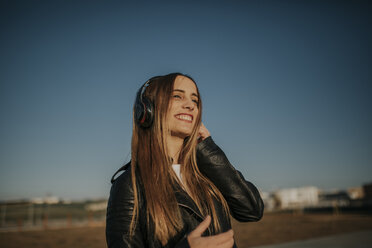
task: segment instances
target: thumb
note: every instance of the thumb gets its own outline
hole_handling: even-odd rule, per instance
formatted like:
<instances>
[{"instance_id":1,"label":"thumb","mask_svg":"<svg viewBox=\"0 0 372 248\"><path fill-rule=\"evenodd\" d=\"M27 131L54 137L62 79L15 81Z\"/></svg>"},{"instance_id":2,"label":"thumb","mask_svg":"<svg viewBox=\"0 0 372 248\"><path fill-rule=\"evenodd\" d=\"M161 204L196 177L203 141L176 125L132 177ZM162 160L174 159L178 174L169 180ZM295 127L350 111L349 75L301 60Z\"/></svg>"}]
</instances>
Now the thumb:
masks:
<instances>
[{"instance_id":1,"label":"thumb","mask_svg":"<svg viewBox=\"0 0 372 248\"><path fill-rule=\"evenodd\" d=\"M194 237L200 237L205 230L207 229L210 224L211 220L211 218L209 215L189 234L189 236Z\"/></svg>"}]
</instances>

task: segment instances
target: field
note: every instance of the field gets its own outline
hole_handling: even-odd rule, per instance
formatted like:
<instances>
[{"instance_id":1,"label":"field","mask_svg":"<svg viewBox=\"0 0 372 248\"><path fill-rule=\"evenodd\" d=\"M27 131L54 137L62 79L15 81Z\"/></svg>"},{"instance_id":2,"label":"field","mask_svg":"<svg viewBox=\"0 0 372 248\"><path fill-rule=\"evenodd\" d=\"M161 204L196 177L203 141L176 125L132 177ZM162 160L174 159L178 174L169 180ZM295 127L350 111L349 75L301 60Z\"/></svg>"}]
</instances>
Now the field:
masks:
<instances>
[{"instance_id":1,"label":"field","mask_svg":"<svg viewBox=\"0 0 372 248\"><path fill-rule=\"evenodd\" d=\"M281 243L296 240L300 240L329 235L372 229L372 215L343 214L272 214L266 214L260 222L244 223L233 222L233 226L235 234L235 239L239 247L250 247L260 245ZM54 229L48 228L47 230L2 232L0 234L0 247L4 248L23 247L39 248L44 247L58 248L75 247L89 247L93 248L106 247L105 238L105 228L103 222L96 222L89 227L75 227Z\"/></svg>"}]
</instances>

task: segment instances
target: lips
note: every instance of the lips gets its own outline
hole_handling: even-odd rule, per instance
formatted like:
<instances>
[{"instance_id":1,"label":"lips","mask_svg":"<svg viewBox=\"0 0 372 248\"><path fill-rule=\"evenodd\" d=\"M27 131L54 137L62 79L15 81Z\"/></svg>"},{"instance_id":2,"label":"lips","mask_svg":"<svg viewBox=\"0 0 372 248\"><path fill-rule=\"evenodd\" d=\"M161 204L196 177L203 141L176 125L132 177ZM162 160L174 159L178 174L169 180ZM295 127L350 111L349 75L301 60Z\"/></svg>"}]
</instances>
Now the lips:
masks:
<instances>
[{"instance_id":1,"label":"lips","mask_svg":"<svg viewBox=\"0 0 372 248\"><path fill-rule=\"evenodd\" d=\"M193 117L193 115L182 113L176 115L175 116L177 119L191 123L192 123Z\"/></svg>"}]
</instances>

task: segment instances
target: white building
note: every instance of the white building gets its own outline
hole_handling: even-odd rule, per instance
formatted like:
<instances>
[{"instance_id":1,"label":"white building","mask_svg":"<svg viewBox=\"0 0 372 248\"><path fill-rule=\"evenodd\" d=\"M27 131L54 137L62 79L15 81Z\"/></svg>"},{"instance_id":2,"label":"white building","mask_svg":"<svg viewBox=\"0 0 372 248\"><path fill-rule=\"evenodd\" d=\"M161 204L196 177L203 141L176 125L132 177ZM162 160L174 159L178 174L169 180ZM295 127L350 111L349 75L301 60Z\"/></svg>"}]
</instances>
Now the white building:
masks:
<instances>
[{"instance_id":1,"label":"white building","mask_svg":"<svg viewBox=\"0 0 372 248\"><path fill-rule=\"evenodd\" d=\"M288 209L308 207L317 205L319 201L319 192L318 188L313 186L308 186L310 187L291 188L287 189L282 189L275 192L275 196L279 203L279 204L282 209Z\"/></svg>"},{"instance_id":2,"label":"white building","mask_svg":"<svg viewBox=\"0 0 372 248\"><path fill-rule=\"evenodd\" d=\"M46 196L48 197L44 197L32 198L31 201L32 203L37 204L55 204L59 203L59 198L55 196Z\"/></svg>"},{"instance_id":3,"label":"white building","mask_svg":"<svg viewBox=\"0 0 372 248\"><path fill-rule=\"evenodd\" d=\"M264 203L264 207L265 211L273 211L276 207L276 203L275 199L271 193L265 192L260 192L261 197Z\"/></svg>"}]
</instances>

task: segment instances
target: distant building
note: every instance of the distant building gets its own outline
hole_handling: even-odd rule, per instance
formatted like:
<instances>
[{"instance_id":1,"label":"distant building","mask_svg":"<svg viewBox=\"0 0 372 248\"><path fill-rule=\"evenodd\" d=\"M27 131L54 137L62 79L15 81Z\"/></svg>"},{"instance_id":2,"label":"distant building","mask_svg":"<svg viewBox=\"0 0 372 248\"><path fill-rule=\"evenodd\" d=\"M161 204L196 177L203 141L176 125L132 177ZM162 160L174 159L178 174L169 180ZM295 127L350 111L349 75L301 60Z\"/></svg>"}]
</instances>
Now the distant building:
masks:
<instances>
[{"instance_id":1,"label":"distant building","mask_svg":"<svg viewBox=\"0 0 372 248\"><path fill-rule=\"evenodd\" d=\"M350 204L351 199L347 191L333 191L331 192L321 192L319 195L319 202L318 206L321 207L342 207L349 206Z\"/></svg>"},{"instance_id":2,"label":"distant building","mask_svg":"<svg viewBox=\"0 0 372 248\"><path fill-rule=\"evenodd\" d=\"M350 198L350 199L355 200L363 199L364 197L364 192L363 187L355 187L347 189L347 192Z\"/></svg>"},{"instance_id":3,"label":"distant building","mask_svg":"<svg viewBox=\"0 0 372 248\"><path fill-rule=\"evenodd\" d=\"M308 186L310 187L291 188L287 189L282 189L275 192L274 195L278 202L281 209L292 209L308 207L315 206L317 205L319 201L319 197L318 196L319 192L318 188L313 186Z\"/></svg>"},{"instance_id":4,"label":"distant building","mask_svg":"<svg viewBox=\"0 0 372 248\"><path fill-rule=\"evenodd\" d=\"M264 207L265 211L271 211L277 208L277 205L274 197L273 194L266 192L260 192L261 197L264 203Z\"/></svg>"},{"instance_id":5,"label":"distant building","mask_svg":"<svg viewBox=\"0 0 372 248\"><path fill-rule=\"evenodd\" d=\"M104 202L100 202L90 203L86 205L85 206L85 210L90 211L102 211L106 210L107 206L107 201L102 201Z\"/></svg>"},{"instance_id":6,"label":"distant building","mask_svg":"<svg viewBox=\"0 0 372 248\"><path fill-rule=\"evenodd\" d=\"M59 203L59 198L55 196L46 196L48 197L44 197L32 198L31 201L32 203L37 204L55 204Z\"/></svg>"},{"instance_id":7,"label":"distant building","mask_svg":"<svg viewBox=\"0 0 372 248\"><path fill-rule=\"evenodd\" d=\"M367 206L372 206L372 183L368 183L370 184L365 184L363 185L364 197L364 201Z\"/></svg>"}]
</instances>

